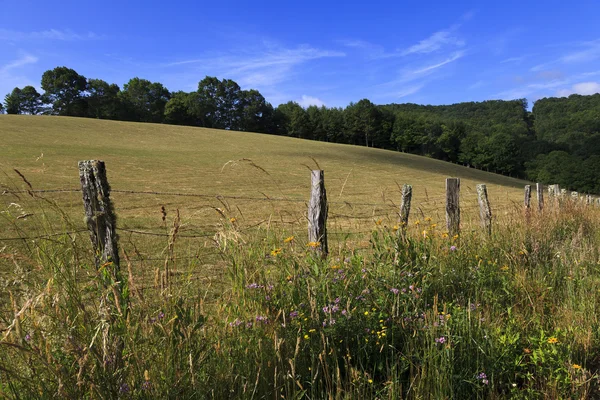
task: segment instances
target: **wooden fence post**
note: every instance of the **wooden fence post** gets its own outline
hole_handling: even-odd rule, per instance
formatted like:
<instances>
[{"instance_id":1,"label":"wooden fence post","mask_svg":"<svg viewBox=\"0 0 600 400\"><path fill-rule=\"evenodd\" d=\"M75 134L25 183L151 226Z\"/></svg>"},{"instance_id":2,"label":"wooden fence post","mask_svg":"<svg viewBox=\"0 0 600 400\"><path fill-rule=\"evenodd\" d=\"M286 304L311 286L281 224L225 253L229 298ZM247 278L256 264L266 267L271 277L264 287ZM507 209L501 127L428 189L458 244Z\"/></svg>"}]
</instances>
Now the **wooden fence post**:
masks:
<instances>
[{"instance_id":1,"label":"wooden fence post","mask_svg":"<svg viewBox=\"0 0 600 400\"><path fill-rule=\"evenodd\" d=\"M399 231L404 237L408 224L411 205L412 193L412 185L404 184L402 188L401 197L402 197L401 201L399 219L400 226Z\"/></svg>"},{"instance_id":2,"label":"wooden fence post","mask_svg":"<svg viewBox=\"0 0 600 400\"><path fill-rule=\"evenodd\" d=\"M460 186L460 178L446 178L446 218L449 235L453 236L459 234L460 226L460 208L459 204Z\"/></svg>"},{"instance_id":3,"label":"wooden fence post","mask_svg":"<svg viewBox=\"0 0 600 400\"><path fill-rule=\"evenodd\" d=\"M308 208L308 239L313 248L323 256L328 255L328 249L326 225L327 219L328 209L324 179L324 170L311 170L311 195Z\"/></svg>"},{"instance_id":4,"label":"wooden fence post","mask_svg":"<svg viewBox=\"0 0 600 400\"><path fill-rule=\"evenodd\" d=\"M480 212L480 216L482 225L488 235L491 235L492 229L492 215L488 197L486 185L484 184L478 184L476 187Z\"/></svg>"},{"instance_id":5,"label":"wooden fence post","mask_svg":"<svg viewBox=\"0 0 600 400\"><path fill-rule=\"evenodd\" d=\"M120 273L120 262L117 243L118 239L116 232L116 218L110 198L110 187L107 180L104 161L90 160L78 162L85 214L85 220L90 233L90 238L94 248L96 269L100 272L98 276L104 288L99 310L100 317L103 322L104 329L103 354L104 367L116 372L122 367L123 338L114 330L121 324L117 321L127 317L128 304L123 297L123 280Z\"/></svg>"},{"instance_id":6,"label":"wooden fence post","mask_svg":"<svg viewBox=\"0 0 600 400\"><path fill-rule=\"evenodd\" d=\"M541 183L536 183L536 190L538 205L538 210L541 211L543 210L544 206L544 201L543 184Z\"/></svg>"},{"instance_id":7,"label":"wooden fence post","mask_svg":"<svg viewBox=\"0 0 600 400\"><path fill-rule=\"evenodd\" d=\"M524 194L524 205L527 212L530 208L531 198L531 185L525 185Z\"/></svg>"}]
</instances>

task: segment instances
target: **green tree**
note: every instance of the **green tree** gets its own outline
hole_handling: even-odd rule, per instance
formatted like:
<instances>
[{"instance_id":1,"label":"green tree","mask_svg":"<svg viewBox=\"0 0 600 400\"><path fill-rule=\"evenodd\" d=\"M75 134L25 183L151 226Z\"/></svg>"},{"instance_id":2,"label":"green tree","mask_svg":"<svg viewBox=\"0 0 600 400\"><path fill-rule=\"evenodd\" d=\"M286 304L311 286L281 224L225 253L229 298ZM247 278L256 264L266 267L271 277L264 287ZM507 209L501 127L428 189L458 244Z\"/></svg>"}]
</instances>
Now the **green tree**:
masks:
<instances>
[{"instance_id":1,"label":"green tree","mask_svg":"<svg viewBox=\"0 0 600 400\"><path fill-rule=\"evenodd\" d=\"M240 112L240 118L239 129L244 131L269 133L274 131L273 122L273 108L271 104L267 102L260 92L256 90L245 90L241 92Z\"/></svg>"},{"instance_id":2,"label":"green tree","mask_svg":"<svg viewBox=\"0 0 600 400\"><path fill-rule=\"evenodd\" d=\"M345 109L346 128L350 139L350 143L355 144L360 144L364 143L365 147L374 146L380 147L383 142L388 140L389 138L382 140L381 129L382 116L380 110L372 103L367 99L363 99L356 103L352 103Z\"/></svg>"},{"instance_id":3,"label":"green tree","mask_svg":"<svg viewBox=\"0 0 600 400\"><path fill-rule=\"evenodd\" d=\"M25 86L21 91L20 95L21 101L21 108L23 112L27 114L34 115L40 114L43 110L43 104L41 98L41 96L33 86Z\"/></svg>"},{"instance_id":4,"label":"green tree","mask_svg":"<svg viewBox=\"0 0 600 400\"><path fill-rule=\"evenodd\" d=\"M173 93L165 108L164 122L169 124L180 125L197 125L196 119L193 113L193 107L192 103L196 94L179 91L174 93Z\"/></svg>"},{"instance_id":5,"label":"green tree","mask_svg":"<svg viewBox=\"0 0 600 400\"><path fill-rule=\"evenodd\" d=\"M4 107L2 103L0 103L0 114L4 114L5 110L4 111Z\"/></svg>"},{"instance_id":6,"label":"green tree","mask_svg":"<svg viewBox=\"0 0 600 400\"><path fill-rule=\"evenodd\" d=\"M86 99L88 104L88 116L92 118L105 119L120 119L124 116L121 115L121 104L119 96L120 90L119 86L115 84L110 84L100 79L89 79L87 83L87 89L88 95Z\"/></svg>"},{"instance_id":7,"label":"green tree","mask_svg":"<svg viewBox=\"0 0 600 400\"><path fill-rule=\"evenodd\" d=\"M277 112L279 115L280 132L288 136L308 139L311 138L310 126L310 122L306 112L298 103L292 101L286 102L288 103L280 104L277 108Z\"/></svg>"},{"instance_id":8,"label":"green tree","mask_svg":"<svg viewBox=\"0 0 600 400\"><path fill-rule=\"evenodd\" d=\"M44 102L52 104L53 113L58 115L75 116L85 116L87 113L87 103L83 97L83 94L86 89L87 83L87 79L72 69L65 67L59 67L44 72L41 83L42 89L45 91L44 96Z\"/></svg>"},{"instance_id":9,"label":"green tree","mask_svg":"<svg viewBox=\"0 0 600 400\"><path fill-rule=\"evenodd\" d=\"M163 122L164 117L165 107L170 98L170 93L162 84L135 77L125 84L122 91L120 93L121 99L129 112L129 118L137 121L158 123Z\"/></svg>"},{"instance_id":10,"label":"green tree","mask_svg":"<svg viewBox=\"0 0 600 400\"><path fill-rule=\"evenodd\" d=\"M5 97L4 102L6 109L7 114L22 114L23 112L22 108L21 93L21 88L15 87L9 95L8 93Z\"/></svg>"}]
</instances>

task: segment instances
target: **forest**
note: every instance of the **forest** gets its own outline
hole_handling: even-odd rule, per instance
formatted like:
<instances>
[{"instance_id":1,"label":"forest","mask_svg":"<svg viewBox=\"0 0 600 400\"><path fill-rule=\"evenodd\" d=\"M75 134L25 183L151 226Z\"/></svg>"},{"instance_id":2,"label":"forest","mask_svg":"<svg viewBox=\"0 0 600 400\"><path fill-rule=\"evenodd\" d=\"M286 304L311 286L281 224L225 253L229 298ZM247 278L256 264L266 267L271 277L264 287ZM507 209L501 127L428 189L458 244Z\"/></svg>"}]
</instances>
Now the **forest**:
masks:
<instances>
[{"instance_id":1,"label":"forest","mask_svg":"<svg viewBox=\"0 0 600 400\"><path fill-rule=\"evenodd\" d=\"M526 100L467 102L440 106L409 104L376 105L366 98L342 108L311 106L304 108L292 100L274 108L256 89L244 90L233 80L207 76L198 83L198 90L190 92L171 92L161 83L135 77L121 87L98 79L89 79L66 67L58 67L43 73L41 81L42 94L33 85L15 89L4 97L4 104L0 104L0 113L17 114L41 114L184 125L290 136L306 139L374 147L422 155L492 172L549 184L556 183L565 188L585 193L600 194L600 154L600 93L588 96L572 95L567 98L544 98L536 101L530 112Z\"/></svg>"}]
</instances>

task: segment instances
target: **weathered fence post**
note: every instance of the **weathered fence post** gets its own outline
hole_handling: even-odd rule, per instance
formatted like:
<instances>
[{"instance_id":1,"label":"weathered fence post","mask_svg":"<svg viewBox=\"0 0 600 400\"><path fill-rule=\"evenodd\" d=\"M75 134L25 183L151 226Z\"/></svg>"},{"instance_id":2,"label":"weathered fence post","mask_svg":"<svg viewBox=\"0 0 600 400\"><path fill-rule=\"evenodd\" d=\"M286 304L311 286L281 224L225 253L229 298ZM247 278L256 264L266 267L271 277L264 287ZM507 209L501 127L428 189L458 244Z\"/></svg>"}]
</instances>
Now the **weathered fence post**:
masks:
<instances>
[{"instance_id":1,"label":"weathered fence post","mask_svg":"<svg viewBox=\"0 0 600 400\"><path fill-rule=\"evenodd\" d=\"M311 195L308 208L308 239L312 247L323 256L328 255L328 249L326 225L328 209L324 179L324 170L311 170Z\"/></svg>"},{"instance_id":2,"label":"weathered fence post","mask_svg":"<svg viewBox=\"0 0 600 400\"><path fill-rule=\"evenodd\" d=\"M118 371L122 364L123 339L118 333L114 332L116 326L119 326L118 319L125 318L128 306L122 295L123 291L123 280L120 273L120 263L117 244L116 223L116 218L110 198L110 188L106 176L105 164L102 160L79 161L79 172L82 190L85 213L85 220L90 233L90 237L95 253L95 263L99 278L104 288L99 311L104 327L103 355L104 367Z\"/></svg>"},{"instance_id":3,"label":"weathered fence post","mask_svg":"<svg viewBox=\"0 0 600 400\"><path fill-rule=\"evenodd\" d=\"M524 205L527 212L530 208L531 204L531 185L525 185L524 192Z\"/></svg>"},{"instance_id":4,"label":"weathered fence post","mask_svg":"<svg viewBox=\"0 0 600 400\"><path fill-rule=\"evenodd\" d=\"M538 210L541 211L542 211L544 207L544 203L543 184L541 183L536 183L536 190L538 205Z\"/></svg>"},{"instance_id":5,"label":"weathered fence post","mask_svg":"<svg viewBox=\"0 0 600 400\"><path fill-rule=\"evenodd\" d=\"M446 178L446 218L448 231L451 236L459 234L460 226L460 208L459 204L460 184L460 178Z\"/></svg>"},{"instance_id":6,"label":"weathered fence post","mask_svg":"<svg viewBox=\"0 0 600 400\"><path fill-rule=\"evenodd\" d=\"M488 235L491 235L492 229L492 215L488 197L486 185L484 184L478 184L476 187L480 213L481 222L483 227L486 231Z\"/></svg>"},{"instance_id":7,"label":"weathered fence post","mask_svg":"<svg viewBox=\"0 0 600 400\"><path fill-rule=\"evenodd\" d=\"M402 188L401 197L402 197L401 201L399 219L400 226L399 231L404 238L408 224L411 205L412 193L412 185L404 184Z\"/></svg>"}]
</instances>

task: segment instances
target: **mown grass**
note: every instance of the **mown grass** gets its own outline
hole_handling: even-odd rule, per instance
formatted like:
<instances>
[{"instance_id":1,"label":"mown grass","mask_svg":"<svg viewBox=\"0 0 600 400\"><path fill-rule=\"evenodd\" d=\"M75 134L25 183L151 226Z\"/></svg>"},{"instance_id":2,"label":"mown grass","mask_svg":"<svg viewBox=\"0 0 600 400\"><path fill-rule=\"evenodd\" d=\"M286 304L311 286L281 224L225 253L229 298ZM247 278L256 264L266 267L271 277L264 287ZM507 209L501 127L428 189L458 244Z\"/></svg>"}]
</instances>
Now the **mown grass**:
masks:
<instances>
[{"instance_id":1,"label":"mown grass","mask_svg":"<svg viewBox=\"0 0 600 400\"><path fill-rule=\"evenodd\" d=\"M0 394L9 398L349 398L430 399L451 398L488 399L597 398L599 391L600 344L599 315L600 259L599 210L567 201L527 218L518 211L495 222L492 237L474 229L452 238L430 218L413 219L404 240L393 227L373 223L367 250L356 250L351 243L337 248L325 259L313 254L310 244L285 232L258 227L252 232L241 232L234 223L224 224L214 241L223 261L223 284L215 300L205 282L184 278L166 285L141 289L136 276L123 261L119 280L107 281L106 264L96 271L85 235L60 236L50 241L27 241L28 249L5 247L1 254L14 265L2 288L11 300L1 309ZM121 290L123 302L115 305L115 289Z\"/></svg>"}]
</instances>

